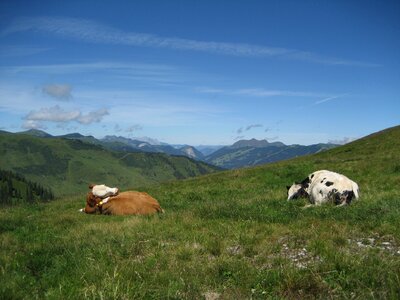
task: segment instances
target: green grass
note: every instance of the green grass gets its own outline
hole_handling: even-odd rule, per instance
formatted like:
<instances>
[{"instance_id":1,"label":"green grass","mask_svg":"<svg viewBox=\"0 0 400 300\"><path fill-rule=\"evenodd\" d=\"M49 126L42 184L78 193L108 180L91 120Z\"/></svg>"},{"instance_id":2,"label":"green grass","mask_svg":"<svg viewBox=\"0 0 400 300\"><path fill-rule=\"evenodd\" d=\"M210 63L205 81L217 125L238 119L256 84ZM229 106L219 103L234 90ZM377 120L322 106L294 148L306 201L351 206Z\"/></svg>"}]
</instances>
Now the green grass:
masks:
<instances>
[{"instance_id":1,"label":"green grass","mask_svg":"<svg viewBox=\"0 0 400 300\"><path fill-rule=\"evenodd\" d=\"M203 299L218 295L220 299L310 298L379 299L398 299L400 295L400 128L395 128L380 134L319 154L255 168L230 171L142 188L159 200L166 213L150 217L83 215L76 211L85 204L83 195L64 199L53 203L2 209L0 213L0 298L30 298L69 299L82 298L109 299ZM311 171L324 168L344 173L359 183L361 190L361 199L348 207L336 208L330 205L302 210L305 201L287 202L285 186L308 175Z\"/></svg>"}]
</instances>

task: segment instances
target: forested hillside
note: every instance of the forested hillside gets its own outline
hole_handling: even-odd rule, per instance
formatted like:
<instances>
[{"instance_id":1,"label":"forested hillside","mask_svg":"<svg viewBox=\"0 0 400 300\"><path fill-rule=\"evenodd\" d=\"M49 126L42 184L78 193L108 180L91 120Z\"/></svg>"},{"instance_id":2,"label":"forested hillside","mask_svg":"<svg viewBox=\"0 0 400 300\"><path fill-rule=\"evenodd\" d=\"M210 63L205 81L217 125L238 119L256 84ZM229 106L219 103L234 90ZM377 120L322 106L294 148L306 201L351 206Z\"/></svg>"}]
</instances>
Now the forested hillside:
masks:
<instances>
[{"instance_id":1,"label":"forested hillside","mask_svg":"<svg viewBox=\"0 0 400 300\"><path fill-rule=\"evenodd\" d=\"M54 195L51 189L43 187L39 184L33 182L26 179L22 176L9 171L0 170L0 205L8 205L24 203L33 203L37 201L48 201L54 199Z\"/></svg>"}]
</instances>

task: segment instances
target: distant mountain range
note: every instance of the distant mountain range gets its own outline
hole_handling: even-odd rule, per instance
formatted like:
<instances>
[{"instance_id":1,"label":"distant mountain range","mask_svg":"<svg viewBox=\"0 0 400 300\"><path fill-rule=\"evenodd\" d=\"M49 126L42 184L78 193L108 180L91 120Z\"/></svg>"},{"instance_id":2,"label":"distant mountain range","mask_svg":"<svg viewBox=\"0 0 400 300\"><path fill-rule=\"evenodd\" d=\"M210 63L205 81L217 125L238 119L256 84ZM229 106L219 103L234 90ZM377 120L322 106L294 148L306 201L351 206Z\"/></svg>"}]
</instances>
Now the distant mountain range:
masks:
<instances>
[{"instance_id":1,"label":"distant mountain range","mask_svg":"<svg viewBox=\"0 0 400 300\"><path fill-rule=\"evenodd\" d=\"M231 169L264 164L292 158L305 155L312 154L336 147L338 145L330 144L318 144L306 146L300 145L286 145L280 142L276 142L270 143L266 140L260 140L253 139L249 140L242 140L235 143L233 145L224 147L212 153L206 157L205 161L216 166L219 166L224 168Z\"/></svg>"},{"instance_id":2,"label":"distant mountain range","mask_svg":"<svg viewBox=\"0 0 400 300\"><path fill-rule=\"evenodd\" d=\"M144 138L144 140L132 139L120 136L106 136L101 139L97 139L92 136L85 136L78 133L73 133L60 136L56 138L71 139L76 140L101 146L108 150L124 152L133 152L164 153L170 155L181 156L185 156L196 160L205 162L226 169L231 169L258 165L315 153L336 147L338 145L332 144L326 144L322 143L308 146L300 145L286 145L281 142L269 142L266 140L260 140L254 139L237 141L232 146L200 146L196 147L188 145L171 145L164 143L152 143L153 139ZM33 129L20 133L41 137L49 138L54 137L45 132Z\"/></svg>"},{"instance_id":3,"label":"distant mountain range","mask_svg":"<svg viewBox=\"0 0 400 300\"><path fill-rule=\"evenodd\" d=\"M132 139L120 136L108 135L101 139L97 139L92 136L85 136L79 133L73 133L57 136L53 136L43 131L35 129L31 129L27 131L20 132L17 134L25 134L38 137L51 138L60 138L76 140L80 140L84 142L102 146L106 149L115 151L132 152L164 153L170 155L184 156L198 160L203 161L205 157L204 154L193 147L188 145L181 145L177 147L169 144L157 142L153 139L147 138L139 139Z\"/></svg>"},{"instance_id":4,"label":"distant mountain range","mask_svg":"<svg viewBox=\"0 0 400 300\"><path fill-rule=\"evenodd\" d=\"M56 197L80 193L84 195L87 191L88 183L106 184L112 186L118 186L121 190L167 181L192 177L207 174L221 170L221 168L183 156L173 156L162 153L151 153L136 151L116 151L108 149L104 146L113 147L120 147L124 144L120 142L107 143L90 136L84 136L76 133L57 137L52 136L43 132L30 130L22 133L11 133L0 130L0 165L2 170L9 171L22 175L28 180L50 189Z\"/></svg>"}]
</instances>

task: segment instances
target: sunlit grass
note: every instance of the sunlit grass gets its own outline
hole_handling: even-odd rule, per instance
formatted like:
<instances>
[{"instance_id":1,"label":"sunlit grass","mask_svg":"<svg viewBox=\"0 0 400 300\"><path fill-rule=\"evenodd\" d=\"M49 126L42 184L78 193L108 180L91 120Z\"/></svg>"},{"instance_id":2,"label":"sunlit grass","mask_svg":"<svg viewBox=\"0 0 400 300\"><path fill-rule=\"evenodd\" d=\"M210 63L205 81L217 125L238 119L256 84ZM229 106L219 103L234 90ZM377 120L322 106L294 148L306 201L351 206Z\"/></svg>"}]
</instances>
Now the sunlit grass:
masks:
<instances>
[{"instance_id":1,"label":"sunlit grass","mask_svg":"<svg viewBox=\"0 0 400 300\"><path fill-rule=\"evenodd\" d=\"M222 299L313 298L399 299L400 292L400 173L397 167L400 156L398 140L387 136L382 140L377 138L359 142L318 155L261 167L219 173L198 178L142 188L159 200L166 213L149 217L84 215L76 211L84 205L84 195L44 204L4 208L0 212L0 298L28 298L72 299L81 298L110 299L200 299L218 297ZM362 198L348 207L336 208L330 205L304 210L305 201L287 202L285 185L300 179L315 169L330 169L344 173L360 184ZM384 151L375 151L385 143ZM367 142L371 150L367 151Z\"/></svg>"}]
</instances>

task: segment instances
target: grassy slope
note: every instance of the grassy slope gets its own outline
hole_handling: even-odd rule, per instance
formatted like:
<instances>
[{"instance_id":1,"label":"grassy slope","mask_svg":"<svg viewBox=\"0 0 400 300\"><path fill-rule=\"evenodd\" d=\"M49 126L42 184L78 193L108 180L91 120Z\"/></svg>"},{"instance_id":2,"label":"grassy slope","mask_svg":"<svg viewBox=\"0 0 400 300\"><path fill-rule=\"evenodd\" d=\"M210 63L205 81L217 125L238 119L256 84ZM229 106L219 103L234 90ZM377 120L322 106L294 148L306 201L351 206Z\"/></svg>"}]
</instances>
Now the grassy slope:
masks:
<instances>
[{"instance_id":1,"label":"grassy slope","mask_svg":"<svg viewBox=\"0 0 400 300\"><path fill-rule=\"evenodd\" d=\"M67 298L175 298L197 299L219 295L221 299L266 298L355 298L359 299L378 298L398 299L400 295L400 178L400 126L327 152L265 166L219 173L198 178L154 186L145 189L160 201L167 213L152 217L115 217L82 215L75 212L83 203L83 197L67 199L44 205L6 209L0 212L1 237L0 258L0 298L10 297ZM361 200L346 208L335 208L329 205L305 210L301 208L306 202L287 202L285 185L303 178L311 171L324 168L344 173L359 183L361 190Z\"/></svg>"},{"instance_id":2,"label":"grassy slope","mask_svg":"<svg viewBox=\"0 0 400 300\"><path fill-rule=\"evenodd\" d=\"M68 195L86 192L88 183L105 183L123 188L141 186L162 181L185 178L193 176L206 174L215 171L217 168L182 157L171 157L164 154L124 153L112 152L105 150L101 147L76 140L34 137L23 134L13 134L1 132L0 137L0 167L22 174L28 179L41 184L52 189L56 196Z\"/></svg>"}]
</instances>

